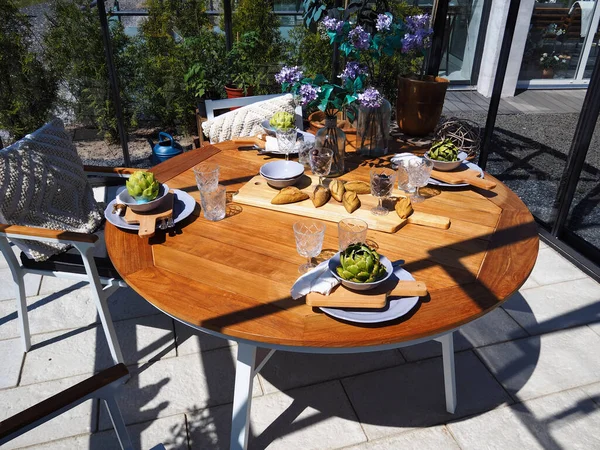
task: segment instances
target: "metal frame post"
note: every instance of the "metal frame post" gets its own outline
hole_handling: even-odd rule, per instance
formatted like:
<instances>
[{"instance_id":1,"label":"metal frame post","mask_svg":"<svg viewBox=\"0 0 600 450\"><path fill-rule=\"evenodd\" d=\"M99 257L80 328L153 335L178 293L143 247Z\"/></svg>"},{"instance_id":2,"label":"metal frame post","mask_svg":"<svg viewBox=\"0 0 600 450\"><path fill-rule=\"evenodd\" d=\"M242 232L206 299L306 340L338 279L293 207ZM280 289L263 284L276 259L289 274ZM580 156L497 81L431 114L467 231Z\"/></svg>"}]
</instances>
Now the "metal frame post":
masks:
<instances>
[{"instance_id":1,"label":"metal frame post","mask_svg":"<svg viewBox=\"0 0 600 450\"><path fill-rule=\"evenodd\" d=\"M432 14L433 26L433 36L431 46L428 53L426 75L438 76L440 66L442 58L446 24L449 5L449 0L438 0L434 2Z\"/></svg>"},{"instance_id":2,"label":"metal frame post","mask_svg":"<svg viewBox=\"0 0 600 450\"><path fill-rule=\"evenodd\" d=\"M490 103L481 150L478 161L478 165L484 170L486 168L490 144L493 134L498 110L511 48L521 2L520 0L511 0L508 12L502 43L501 50L499 56Z\"/></svg>"},{"instance_id":3,"label":"metal frame post","mask_svg":"<svg viewBox=\"0 0 600 450\"><path fill-rule=\"evenodd\" d=\"M225 29L226 50L229 51L232 49L233 42L232 29L232 15L231 0L223 0L224 27Z\"/></svg>"},{"instance_id":4,"label":"metal frame post","mask_svg":"<svg viewBox=\"0 0 600 450\"><path fill-rule=\"evenodd\" d=\"M590 81L576 127L569 153L566 166L560 181L557 198L555 202L556 218L550 233L555 237L559 236L566 222L575 193L581 172L584 164L600 111L600 58L596 58L596 60Z\"/></svg>"},{"instance_id":5,"label":"metal frame post","mask_svg":"<svg viewBox=\"0 0 600 450\"><path fill-rule=\"evenodd\" d=\"M120 99L118 79L114 62L109 29L104 2L106 0L98 0L97 5L102 34L109 78L115 108L117 123L117 127L122 148L125 166L131 166L127 142L128 138L124 125L122 107Z\"/></svg>"}]
</instances>

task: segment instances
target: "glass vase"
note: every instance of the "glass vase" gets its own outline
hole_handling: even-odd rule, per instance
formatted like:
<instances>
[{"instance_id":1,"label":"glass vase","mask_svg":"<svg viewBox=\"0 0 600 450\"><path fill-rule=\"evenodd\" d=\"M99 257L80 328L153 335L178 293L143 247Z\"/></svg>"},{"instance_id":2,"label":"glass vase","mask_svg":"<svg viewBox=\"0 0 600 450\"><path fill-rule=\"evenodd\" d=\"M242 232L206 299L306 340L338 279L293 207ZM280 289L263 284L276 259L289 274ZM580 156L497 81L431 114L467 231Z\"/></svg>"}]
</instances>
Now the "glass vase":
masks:
<instances>
[{"instance_id":1,"label":"glass vase","mask_svg":"<svg viewBox=\"0 0 600 450\"><path fill-rule=\"evenodd\" d=\"M345 170L344 161L345 157L346 135L341 129L337 127L337 116L333 115L327 114L325 121L325 126L317 131L315 144L317 149L326 148L333 150L333 158L330 172L328 177L335 177L343 175Z\"/></svg>"},{"instance_id":2,"label":"glass vase","mask_svg":"<svg viewBox=\"0 0 600 450\"><path fill-rule=\"evenodd\" d=\"M390 131L391 109L391 104L384 98L380 107L371 107L359 106L357 129L358 145L359 143L358 151L362 156L376 157L385 155L388 151L388 140Z\"/></svg>"}]
</instances>

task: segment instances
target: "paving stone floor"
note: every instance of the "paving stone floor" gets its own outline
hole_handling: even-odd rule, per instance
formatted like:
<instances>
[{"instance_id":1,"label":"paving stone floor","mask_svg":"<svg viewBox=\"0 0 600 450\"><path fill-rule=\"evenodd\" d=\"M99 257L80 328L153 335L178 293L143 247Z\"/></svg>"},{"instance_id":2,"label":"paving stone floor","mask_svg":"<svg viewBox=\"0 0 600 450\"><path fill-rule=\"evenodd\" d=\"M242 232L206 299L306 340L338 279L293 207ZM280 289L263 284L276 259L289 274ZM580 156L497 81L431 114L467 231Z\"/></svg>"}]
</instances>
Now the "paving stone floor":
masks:
<instances>
[{"instance_id":1,"label":"paving stone floor","mask_svg":"<svg viewBox=\"0 0 600 450\"><path fill-rule=\"evenodd\" d=\"M436 342L395 350L369 354L336 356L277 353L261 372L253 393L250 449L351 449L355 450L410 449L600 449L600 294L600 285L542 243L538 261L526 285L500 308L461 329L455 337L458 407L454 416L445 412L440 349ZM149 449L161 442L169 449L227 449L228 445L236 344L206 335L198 336L155 309L129 289L120 289L110 299L110 307L131 377L118 400L136 448ZM34 347L25 355L20 351L12 282L5 261L0 258L0 421L74 384L111 364L107 346L86 284L30 275L26 283ZM41 450L116 449L118 445L103 405L89 401L3 447Z\"/></svg>"}]
</instances>

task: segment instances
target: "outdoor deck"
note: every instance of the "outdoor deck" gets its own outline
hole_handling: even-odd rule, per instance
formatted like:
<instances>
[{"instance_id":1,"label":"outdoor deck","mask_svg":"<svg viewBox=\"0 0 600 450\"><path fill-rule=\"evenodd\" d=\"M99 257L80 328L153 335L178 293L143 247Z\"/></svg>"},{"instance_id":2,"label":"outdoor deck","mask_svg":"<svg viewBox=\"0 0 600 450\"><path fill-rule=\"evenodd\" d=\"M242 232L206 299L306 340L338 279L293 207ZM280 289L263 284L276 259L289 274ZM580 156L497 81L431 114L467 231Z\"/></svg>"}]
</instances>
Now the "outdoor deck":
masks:
<instances>
[{"instance_id":1,"label":"outdoor deck","mask_svg":"<svg viewBox=\"0 0 600 450\"><path fill-rule=\"evenodd\" d=\"M523 91L512 97L501 99L498 114L545 114L580 113L586 91L582 89L570 89L568 90L531 90ZM487 113L489 106L490 98L487 98L475 91L447 91L444 107L444 114L463 113Z\"/></svg>"},{"instance_id":2,"label":"outdoor deck","mask_svg":"<svg viewBox=\"0 0 600 450\"><path fill-rule=\"evenodd\" d=\"M254 389L250 449L373 449L600 448L600 403L600 326L600 286L542 243L536 268L522 289L498 309L466 327L455 338L459 406L455 415L445 413L441 357L436 343L364 355L313 355L278 353L264 368ZM148 450L161 441L170 449L226 449L228 445L236 345L213 337L192 335L190 330L156 310L129 289L121 289L109 299L110 308L132 377L118 399L135 445ZM26 279L34 347L24 358L19 345L12 280L4 260L0 260L0 420L13 414L110 365L108 351L87 285L28 275ZM117 449L117 441L102 404L88 402L12 442L6 449L26 447L38 450Z\"/></svg>"}]
</instances>

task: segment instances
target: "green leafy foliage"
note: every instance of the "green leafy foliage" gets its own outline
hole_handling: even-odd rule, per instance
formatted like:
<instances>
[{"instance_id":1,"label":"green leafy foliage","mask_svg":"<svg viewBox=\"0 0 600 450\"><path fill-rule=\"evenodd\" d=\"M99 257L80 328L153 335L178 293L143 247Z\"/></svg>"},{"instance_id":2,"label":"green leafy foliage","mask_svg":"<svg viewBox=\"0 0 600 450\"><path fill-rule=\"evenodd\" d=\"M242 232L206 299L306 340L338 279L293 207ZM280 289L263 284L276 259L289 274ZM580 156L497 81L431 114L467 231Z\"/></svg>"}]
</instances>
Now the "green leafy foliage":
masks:
<instances>
[{"instance_id":1,"label":"green leafy foliage","mask_svg":"<svg viewBox=\"0 0 600 450\"><path fill-rule=\"evenodd\" d=\"M203 8L203 2L199 0L187 0L184 4L187 11L194 11L189 17L183 17L178 0L147 0L146 4L149 14L148 19L140 26L140 35L134 39L133 44L128 49L128 57L137 64L136 70L131 80L131 90L136 93L136 113L140 116L158 121L163 128L184 133L194 132L195 124L194 108L198 92L202 92L201 68L198 69L195 85L186 84L185 76L190 73L191 68L198 60L196 53L203 39L213 39L210 35L205 34L197 41L191 39L204 31L209 23Z\"/></svg>"},{"instance_id":2,"label":"green leafy foliage","mask_svg":"<svg viewBox=\"0 0 600 450\"><path fill-rule=\"evenodd\" d=\"M44 37L45 58L52 70L60 77L63 91L69 93L60 99L61 106L73 109L77 121L84 123L90 123L99 129L109 141L116 141L118 137L116 115L110 88L107 66L97 10L84 7L88 0L55 0L52 4L52 9L48 17L52 26ZM127 50L130 40L124 33L122 26L117 22L111 22L111 39L115 64L120 84L120 94L126 126L136 125L128 83L135 70L135 63L128 58Z\"/></svg>"},{"instance_id":3,"label":"green leafy foliage","mask_svg":"<svg viewBox=\"0 0 600 450\"><path fill-rule=\"evenodd\" d=\"M303 67L307 75L313 77L319 73L325 73L330 74L332 71L333 49L329 42L329 37L322 31L313 32L304 27L297 27L290 31L289 35L292 45L290 46L292 50L287 59L288 64L293 65L297 65Z\"/></svg>"},{"instance_id":4,"label":"green leafy foliage","mask_svg":"<svg viewBox=\"0 0 600 450\"><path fill-rule=\"evenodd\" d=\"M42 63L36 54L31 50L32 44L32 37L29 20L25 15L20 13L13 0L2 0L0 6L0 128L7 130L13 139L18 139L40 127L46 120L56 98L57 88L57 80L53 71Z\"/></svg>"},{"instance_id":5,"label":"green leafy foliage","mask_svg":"<svg viewBox=\"0 0 600 450\"><path fill-rule=\"evenodd\" d=\"M203 28L198 31L198 33L191 37L186 37L183 43L186 52L192 55L194 61L187 71L184 77L184 81L187 89L195 98L205 98L216 99L221 98L224 86L226 81L223 74L227 72L227 68L225 38L223 34L219 34L207 28Z\"/></svg>"},{"instance_id":6,"label":"green leafy foliage","mask_svg":"<svg viewBox=\"0 0 600 450\"><path fill-rule=\"evenodd\" d=\"M260 0L239 0L232 16L232 27L234 39L239 40L244 34L252 32L256 34L257 40L250 53L248 54L249 58L257 64L277 64L282 57L283 41L279 30L280 22L277 16L274 12L270 1Z\"/></svg>"}]
</instances>

